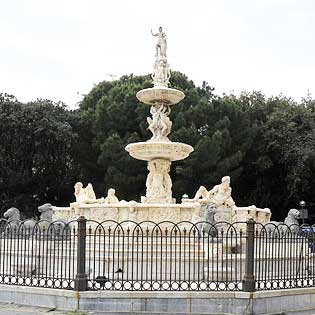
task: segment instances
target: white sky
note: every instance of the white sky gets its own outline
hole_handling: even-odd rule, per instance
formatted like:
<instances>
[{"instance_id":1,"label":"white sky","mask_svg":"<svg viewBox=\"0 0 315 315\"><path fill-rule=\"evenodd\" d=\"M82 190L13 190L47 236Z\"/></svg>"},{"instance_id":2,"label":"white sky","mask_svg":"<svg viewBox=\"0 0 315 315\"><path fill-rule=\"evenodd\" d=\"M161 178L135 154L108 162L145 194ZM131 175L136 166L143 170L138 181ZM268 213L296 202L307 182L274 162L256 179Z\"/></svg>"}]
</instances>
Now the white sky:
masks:
<instances>
[{"instance_id":1,"label":"white sky","mask_svg":"<svg viewBox=\"0 0 315 315\"><path fill-rule=\"evenodd\" d=\"M119 77L124 74L146 74L152 71L155 51L155 39L151 37L150 29L156 30L161 25L168 36L168 58L172 70L178 70L184 73L198 85L204 80L214 87L218 94L233 92L237 94L242 90L260 90L268 96L282 93L299 101L309 91L314 97L315 93L314 77L315 73L315 0L191 0L187 1L163 0L101 0L0 0L0 91L12 94L22 101L28 101L38 98L47 98L56 101L60 100L72 107L99 82L111 78L108 74Z\"/></svg>"}]
</instances>

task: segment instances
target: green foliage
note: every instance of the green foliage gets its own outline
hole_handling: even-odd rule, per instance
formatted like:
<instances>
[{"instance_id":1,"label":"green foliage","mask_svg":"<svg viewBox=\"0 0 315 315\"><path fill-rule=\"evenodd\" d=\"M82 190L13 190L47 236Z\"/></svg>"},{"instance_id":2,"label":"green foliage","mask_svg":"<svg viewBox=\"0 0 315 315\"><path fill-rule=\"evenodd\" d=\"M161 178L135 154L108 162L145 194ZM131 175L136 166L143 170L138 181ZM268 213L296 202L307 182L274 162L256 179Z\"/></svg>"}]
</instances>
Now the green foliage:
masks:
<instances>
[{"instance_id":1,"label":"green foliage","mask_svg":"<svg viewBox=\"0 0 315 315\"><path fill-rule=\"evenodd\" d=\"M178 72L172 73L171 86L184 91L186 96L182 102L172 108L171 118L173 124L171 140L187 143L193 146L195 150L189 158L172 164L171 174L173 181L173 194L178 200L185 192L192 196L200 185L211 187L219 182L221 176L228 175L232 176L233 196L239 205L255 204L264 207L271 207L276 218L283 217L289 207L295 206L301 198L311 201L314 182L311 175L314 169L314 122L315 102L309 97L299 105L282 96L267 99L260 92L244 93L238 97L233 95L215 96L212 88L205 83L198 87L184 75ZM144 194L144 185L147 172L144 162L137 161L129 157L124 148L128 143L147 140L151 136L147 129L146 118L149 112L147 106L138 102L135 95L140 89L150 87L150 78L146 76L135 76L131 75L112 82L103 82L98 85L86 96L81 105L82 116L90 115L95 120L92 124L93 136L93 150L98 152L97 166L100 184L108 188L113 186L119 194L119 198L132 199L139 199L140 194Z\"/></svg>"},{"instance_id":2,"label":"green foliage","mask_svg":"<svg viewBox=\"0 0 315 315\"><path fill-rule=\"evenodd\" d=\"M115 188L119 199L138 200L145 194L146 162L132 159L124 148L131 142L145 141L152 136L147 128L146 118L149 114L149 106L140 103L135 96L140 89L151 87L151 77L129 75L115 81L98 83L84 98L78 111L69 111L63 105L41 100L26 104L19 103L13 96L0 94L0 127L2 138L0 145L0 182L1 210L13 205L32 212L38 204L50 201L55 204L68 204L73 198L73 183L79 179L86 184L91 181L98 196L104 196L109 187ZM315 101L309 96L299 104L283 96L266 99L261 92L243 93L239 96L232 95L216 96L213 89L205 82L199 88L184 75L173 71L170 85L181 90L187 95L182 102L172 107L171 118L173 125L170 137L172 141L179 141L192 145L195 150L188 159L172 163L173 195L179 200L185 192L192 197L200 185L211 187L219 182L221 177L229 174L232 179L233 196L238 205L255 205L271 208L275 219L283 218L289 207L296 207L299 200L313 201L315 161Z\"/></svg>"},{"instance_id":3,"label":"green foliage","mask_svg":"<svg viewBox=\"0 0 315 315\"><path fill-rule=\"evenodd\" d=\"M180 162L173 163L171 173L173 180L173 194L178 200L185 192L192 196L201 184L211 187L217 183L223 175L230 174L235 181L242 172L242 161L246 151L253 141L254 131L248 120L242 118L243 111L238 105L237 100L229 97L220 98L213 96L213 89L204 82L201 87L197 87L182 74L175 71L172 75L171 85L184 91L186 96L182 102L172 108L171 119L173 123L171 140L184 142L194 146L195 151L190 158ZM123 149L128 143L147 140L151 136L147 129L146 118L149 114L149 107L139 102L135 95L141 89L151 86L149 76L123 76L120 80L109 82L103 82L96 86L84 99L80 106L82 117L93 117L93 122L90 129L93 130L93 150L98 153L98 175L102 174L101 182L97 183L98 191L101 184L105 188L114 187L118 193L120 198L131 199L139 199L140 195L145 193L146 163L129 158L129 156Z\"/></svg>"},{"instance_id":4,"label":"green foliage","mask_svg":"<svg viewBox=\"0 0 315 315\"><path fill-rule=\"evenodd\" d=\"M69 194L72 189L73 177L77 171L73 158L73 145L76 137L69 122L71 113L67 111L62 104L55 104L46 100L38 100L34 102L25 104L20 103L12 96L0 94L0 132L2 139L0 143L0 197L2 210L13 205L32 215L39 204L45 202L51 202L55 204L63 203L69 198Z\"/></svg>"}]
</instances>

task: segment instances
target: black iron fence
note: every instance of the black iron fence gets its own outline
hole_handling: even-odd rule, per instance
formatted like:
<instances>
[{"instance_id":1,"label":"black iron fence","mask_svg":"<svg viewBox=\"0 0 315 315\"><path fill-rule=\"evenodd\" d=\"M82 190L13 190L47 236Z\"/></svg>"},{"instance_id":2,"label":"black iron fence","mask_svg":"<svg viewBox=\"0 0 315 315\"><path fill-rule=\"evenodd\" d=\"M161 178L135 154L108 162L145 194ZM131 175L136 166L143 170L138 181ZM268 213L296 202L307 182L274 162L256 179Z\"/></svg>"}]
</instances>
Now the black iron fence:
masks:
<instances>
[{"instance_id":1,"label":"black iron fence","mask_svg":"<svg viewBox=\"0 0 315 315\"><path fill-rule=\"evenodd\" d=\"M167 221L159 223L147 222L138 223L130 221L120 222L111 221L97 222L82 218L68 223L57 221L52 223L44 221L35 222L31 221L0 221L0 283L18 285L83 290L201 291L244 291L267 290L315 286L315 233L312 227L305 227L269 224L265 225L258 224L251 220L232 224L220 222L213 225L206 222L193 223L189 222L172 223Z\"/></svg>"}]
</instances>

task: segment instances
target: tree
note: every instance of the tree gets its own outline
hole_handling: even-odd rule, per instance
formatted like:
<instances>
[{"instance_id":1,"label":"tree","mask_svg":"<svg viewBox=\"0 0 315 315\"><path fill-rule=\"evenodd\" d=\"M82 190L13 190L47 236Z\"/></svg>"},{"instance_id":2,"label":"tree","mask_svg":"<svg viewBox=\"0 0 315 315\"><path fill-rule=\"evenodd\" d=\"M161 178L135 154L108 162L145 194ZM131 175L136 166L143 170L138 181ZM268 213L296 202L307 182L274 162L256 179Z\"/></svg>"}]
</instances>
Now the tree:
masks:
<instances>
[{"instance_id":1,"label":"tree","mask_svg":"<svg viewBox=\"0 0 315 315\"><path fill-rule=\"evenodd\" d=\"M104 81L95 86L84 98L78 111L70 111L62 104L44 100L23 104L12 96L0 94L0 129L2 137L0 144L0 205L2 210L10 206L16 206L32 214L38 205L45 202L64 205L73 200L73 183L81 180L85 185L91 181L98 196L104 196L110 187L115 188L119 199L139 201L141 195L145 195L145 182L148 171L145 162L132 159L124 149L129 143L149 140L151 136L145 118L149 116L149 106L139 102L135 96L138 91L152 86L150 77L129 75L114 81ZM309 96L297 103L281 95L267 99L261 92L243 93L239 96L231 95L216 96L213 89L205 82L199 88L182 73L172 72L171 86L182 90L186 96L180 103L172 107L170 117L173 123L170 139L192 145L194 150L190 157L172 164L173 195L179 200L185 192L192 197L201 184L211 189L225 175L232 176L233 197L240 206L255 204L260 207L270 207L275 219L282 219L290 207L296 207L299 200L313 201L315 161L314 147L315 143L315 101Z\"/></svg>"},{"instance_id":2,"label":"tree","mask_svg":"<svg viewBox=\"0 0 315 315\"><path fill-rule=\"evenodd\" d=\"M45 100L39 100L25 104L18 102L16 98L12 96L0 94L0 133L3 139L0 143L0 194L2 211L7 208L13 206L17 207L29 215L36 214L37 205L46 202L51 202L57 205L67 203L72 192L73 180L76 175L78 168L74 161L72 152L73 144L76 138L68 121L70 114L62 104L58 104Z\"/></svg>"},{"instance_id":3,"label":"tree","mask_svg":"<svg viewBox=\"0 0 315 315\"><path fill-rule=\"evenodd\" d=\"M241 119L242 112L233 99L227 97L221 98L213 96L213 89L205 83L200 87L196 87L193 82L188 80L186 76L177 72L173 72L171 80L171 85L183 91L186 95L185 99L179 104L172 107L172 112L170 117L173 122L171 140L187 143L195 147L195 151L190 158L183 161L173 163L171 173L173 180L173 195L179 199L184 193L194 194L201 184L211 187L217 183L223 175L231 174L236 180L242 172L241 162L249 141L242 136L251 128L247 122ZM96 183L97 188L102 186L107 189L112 185L123 199L139 199L140 195L145 193L145 180L147 172L145 164L132 158L124 151L124 147L131 142L146 141L151 136L147 129L146 118L149 114L149 106L140 103L135 96L139 90L151 86L149 76L131 76L123 76L120 80L109 82L103 82L96 86L84 99L80 106L82 117L91 117L93 134L93 150L98 153L97 165L99 174L102 174L103 178L101 182Z\"/></svg>"}]
</instances>

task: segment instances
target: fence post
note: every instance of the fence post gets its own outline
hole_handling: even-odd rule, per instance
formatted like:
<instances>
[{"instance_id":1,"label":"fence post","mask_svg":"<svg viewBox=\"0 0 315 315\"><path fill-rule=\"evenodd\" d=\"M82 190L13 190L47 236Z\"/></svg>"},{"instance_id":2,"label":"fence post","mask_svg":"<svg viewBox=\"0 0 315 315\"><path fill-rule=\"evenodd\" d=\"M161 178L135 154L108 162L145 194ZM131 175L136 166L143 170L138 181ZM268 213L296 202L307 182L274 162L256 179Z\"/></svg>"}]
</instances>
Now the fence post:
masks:
<instances>
[{"instance_id":1,"label":"fence post","mask_svg":"<svg viewBox=\"0 0 315 315\"><path fill-rule=\"evenodd\" d=\"M80 291L85 291L87 290L87 286L88 280L85 268L86 264L86 218L82 216L80 216L77 221L78 222L77 239L77 272L75 280L75 290Z\"/></svg>"},{"instance_id":2,"label":"fence post","mask_svg":"<svg viewBox=\"0 0 315 315\"><path fill-rule=\"evenodd\" d=\"M246 233L247 237L246 242L245 273L243 280L243 291L250 292L254 292L255 290L254 266L254 239L255 223L256 223L251 217L246 223Z\"/></svg>"}]
</instances>

